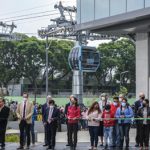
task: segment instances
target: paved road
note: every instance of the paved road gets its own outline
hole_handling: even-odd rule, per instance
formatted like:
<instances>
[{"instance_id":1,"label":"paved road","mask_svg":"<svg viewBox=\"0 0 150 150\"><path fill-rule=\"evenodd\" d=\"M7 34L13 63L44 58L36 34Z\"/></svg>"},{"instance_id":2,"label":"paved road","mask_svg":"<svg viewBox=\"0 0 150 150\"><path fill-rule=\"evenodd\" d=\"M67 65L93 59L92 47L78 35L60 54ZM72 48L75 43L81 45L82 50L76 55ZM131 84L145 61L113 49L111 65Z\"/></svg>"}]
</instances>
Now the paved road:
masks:
<instances>
[{"instance_id":1,"label":"paved road","mask_svg":"<svg viewBox=\"0 0 150 150\"><path fill-rule=\"evenodd\" d=\"M89 143L78 143L78 145L76 149L77 150L88 150L89 148ZM70 150L70 148L65 146L66 143L57 143L56 146L55 150ZM9 150L16 150L18 146L18 144L16 143L6 143L6 148L4 149ZM32 147L29 149L34 150L46 150L46 148L41 145L44 143L36 143L35 147L30 146ZM131 143L131 147L130 145L129 150L138 150L138 148L135 148L133 145L133 143ZM98 150L102 150L104 148L102 147L98 147ZM110 149L112 150L116 150L116 149ZM117 150L120 150L118 148ZM125 148L123 149L125 150Z\"/></svg>"}]
</instances>

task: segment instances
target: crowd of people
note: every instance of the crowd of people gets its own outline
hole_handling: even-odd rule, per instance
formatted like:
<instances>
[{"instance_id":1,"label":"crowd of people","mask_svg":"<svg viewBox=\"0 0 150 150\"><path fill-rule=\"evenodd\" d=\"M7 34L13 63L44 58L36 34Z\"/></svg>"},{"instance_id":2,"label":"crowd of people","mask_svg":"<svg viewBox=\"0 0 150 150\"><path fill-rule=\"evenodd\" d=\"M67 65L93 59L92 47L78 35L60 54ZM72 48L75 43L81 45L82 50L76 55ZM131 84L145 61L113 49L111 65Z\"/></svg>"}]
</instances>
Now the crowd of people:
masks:
<instances>
[{"instance_id":1,"label":"crowd of people","mask_svg":"<svg viewBox=\"0 0 150 150\"><path fill-rule=\"evenodd\" d=\"M146 99L144 93L139 93L139 100L136 101L134 105L134 110L130 105L126 97L122 93L118 96L113 97L113 101L109 101L109 96L105 93L101 93L99 101L92 102L92 104L89 108L83 107L78 103L78 99L73 95L70 96L68 104L64 107L57 107L52 97L48 94L46 103L41 106L42 121L44 128L44 135L45 133L44 142L45 142L43 146L47 146L47 149L54 149L56 144L56 134L59 122L63 119L63 120L67 125L67 142L66 146L69 146L72 150L76 149L78 138L79 122L83 130L89 130L90 141L90 145L89 149L96 150L98 146L98 142L100 137L101 146L105 149L118 148L118 150L122 149L125 144L126 149L129 149L130 142L129 135L131 124L134 118L136 125L136 137L135 139L136 143L135 147L140 147L140 149L149 149L150 112L149 101L150 100ZM29 101L28 97L28 93L23 93L23 100L20 104L13 103L10 108L5 105L5 100L2 98L0 98L0 138L1 148L5 150L5 136L7 123L9 115L10 109L14 109L18 120L19 120L20 140L20 144L18 149L23 149L26 144L26 149L30 149L31 141L30 133L32 137L32 144L35 145L35 139L34 126L37 115L39 110L36 103Z\"/></svg>"}]
</instances>

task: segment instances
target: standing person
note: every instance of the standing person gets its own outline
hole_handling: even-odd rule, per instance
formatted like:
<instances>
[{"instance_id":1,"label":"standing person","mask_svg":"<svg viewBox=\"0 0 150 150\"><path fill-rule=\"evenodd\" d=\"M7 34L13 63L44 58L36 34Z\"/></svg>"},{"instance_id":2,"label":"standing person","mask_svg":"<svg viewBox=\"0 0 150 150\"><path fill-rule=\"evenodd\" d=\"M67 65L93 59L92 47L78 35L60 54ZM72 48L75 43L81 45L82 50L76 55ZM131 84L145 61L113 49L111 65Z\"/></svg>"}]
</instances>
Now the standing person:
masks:
<instances>
[{"instance_id":1,"label":"standing person","mask_svg":"<svg viewBox=\"0 0 150 150\"><path fill-rule=\"evenodd\" d=\"M46 103L42 105L42 119L44 127L44 142L45 142L43 146L48 146L47 135L48 137L47 133L48 135L48 132L46 124L44 124L44 120L43 119L45 115L47 107L49 107L49 100L52 100L52 98L49 94L46 99Z\"/></svg>"},{"instance_id":2,"label":"standing person","mask_svg":"<svg viewBox=\"0 0 150 150\"><path fill-rule=\"evenodd\" d=\"M121 103L124 98L125 98L124 94L119 94L119 102Z\"/></svg>"},{"instance_id":3,"label":"standing person","mask_svg":"<svg viewBox=\"0 0 150 150\"><path fill-rule=\"evenodd\" d=\"M132 108L128 105L127 101L128 100L124 98L121 103L121 106L117 109L115 117L118 119L119 128L120 136L120 148L123 148L124 137L125 137L126 145L127 150L129 146L129 133L131 121L131 119L129 119L133 117L133 112Z\"/></svg>"},{"instance_id":4,"label":"standing person","mask_svg":"<svg viewBox=\"0 0 150 150\"><path fill-rule=\"evenodd\" d=\"M35 121L37 117L38 113L37 112L36 102L34 100L33 105L34 105L33 108L33 114L32 119L31 130L32 144L34 147L35 143L35 133L34 129Z\"/></svg>"},{"instance_id":5,"label":"standing person","mask_svg":"<svg viewBox=\"0 0 150 150\"><path fill-rule=\"evenodd\" d=\"M104 121L104 130L105 144L105 148L103 149L107 149L109 145L111 148L113 145L113 130L115 123L114 119L113 121L114 115L114 113L112 112L110 104L108 104L105 106L105 110L103 111L102 118L104 119L103 123ZM109 140L109 144L108 142Z\"/></svg>"},{"instance_id":6,"label":"standing person","mask_svg":"<svg viewBox=\"0 0 150 150\"><path fill-rule=\"evenodd\" d=\"M6 128L9 115L10 109L6 106L5 105L5 101L1 96L0 99L0 139L1 149L4 150L5 148L5 140Z\"/></svg>"},{"instance_id":7,"label":"standing person","mask_svg":"<svg viewBox=\"0 0 150 150\"><path fill-rule=\"evenodd\" d=\"M108 95L106 93L102 93L100 96L99 106L101 111L103 112L103 110L104 110L106 105L108 104L112 104L111 103L108 99ZM101 142L100 146L103 146L103 140L104 132L103 125L103 121L100 121L99 131L99 135L101 140Z\"/></svg>"},{"instance_id":8,"label":"standing person","mask_svg":"<svg viewBox=\"0 0 150 150\"><path fill-rule=\"evenodd\" d=\"M119 126L118 121L115 120L114 124L115 123L113 130L113 139L112 137L113 141L113 147L119 147L120 143L120 134L118 128L119 130ZM111 105L111 111L114 115L115 116L117 110L120 106L119 98L118 97L114 97L113 99L113 103Z\"/></svg>"},{"instance_id":9,"label":"standing person","mask_svg":"<svg viewBox=\"0 0 150 150\"><path fill-rule=\"evenodd\" d=\"M31 143L30 138L31 125L32 121L33 109L33 104L29 101L28 97L28 93L24 92L23 95L23 102L22 102L19 104L18 104L16 112L19 122L20 136L20 147L17 149L23 149L24 145L24 136L25 138L24 132L26 132L27 138L27 149L31 148L30 147L30 141Z\"/></svg>"},{"instance_id":10,"label":"standing person","mask_svg":"<svg viewBox=\"0 0 150 150\"><path fill-rule=\"evenodd\" d=\"M139 95L139 100L136 101L134 105L134 116L136 119L137 115L137 111L138 111L141 106L142 108L143 102L143 101L145 98L145 94L142 92L140 92ZM137 120L136 121L136 137L135 141L136 141L135 147L138 147L140 143L140 135L139 134L140 126L139 122L141 121Z\"/></svg>"},{"instance_id":11,"label":"standing person","mask_svg":"<svg viewBox=\"0 0 150 150\"><path fill-rule=\"evenodd\" d=\"M101 110L100 110L98 102L94 102L89 109L87 114L88 124L90 136L91 147L90 148L91 150L95 150L97 149L98 139L98 134L100 122L101 117L102 113L101 115Z\"/></svg>"},{"instance_id":12,"label":"standing person","mask_svg":"<svg viewBox=\"0 0 150 150\"><path fill-rule=\"evenodd\" d=\"M149 101L150 100L147 99L143 100L143 102L142 106L143 106L142 108L141 106L137 112L137 118L145 118L147 119L142 120L138 120L140 121L138 122L140 127L138 131L139 133L140 140L138 141L140 141L140 145L141 149L142 150L145 145L145 148L143 149L148 150L149 148L149 142L150 126L150 120L146 120L148 119L146 118L150 118L150 112Z\"/></svg>"},{"instance_id":13,"label":"standing person","mask_svg":"<svg viewBox=\"0 0 150 150\"><path fill-rule=\"evenodd\" d=\"M65 117L67 118L68 108L68 107L72 105L72 97L74 97L74 95L70 95L69 100L70 100L69 103L66 104L64 112L65 113ZM68 124L68 120L66 119L67 129L67 140L68 144L67 142L66 146L70 146L69 143L69 135Z\"/></svg>"},{"instance_id":14,"label":"standing person","mask_svg":"<svg viewBox=\"0 0 150 150\"><path fill-rule=\"evenodd\" d=\"M73 148L73 150L76 149L77 141L78 123L78 119L79 120L81 116L80 107L78 105L78 101L76 97L71 97L71 99L72 105L68 107L67 116L68 120L67 124L68 122L68 130L69 140L69 144L72 150Z\"/></svg>"},{"instance_id":15,"label":"standing person","mask_svg":"<svg viewBox=\"0 0 150 150\"><path fill-rule=\"evenodd\" d=\"M47 128L48 135L47 133L48 146L47 150L51 149L54 150L56 141L56 137L55 139L56 135L57 127L57 122L59 118L59 111L55 105L55 101L53 100L49 100L49 107L46 108L46 114L45 112L44 117L43 119L44 123Z\"/></svg>"}]
</instances>

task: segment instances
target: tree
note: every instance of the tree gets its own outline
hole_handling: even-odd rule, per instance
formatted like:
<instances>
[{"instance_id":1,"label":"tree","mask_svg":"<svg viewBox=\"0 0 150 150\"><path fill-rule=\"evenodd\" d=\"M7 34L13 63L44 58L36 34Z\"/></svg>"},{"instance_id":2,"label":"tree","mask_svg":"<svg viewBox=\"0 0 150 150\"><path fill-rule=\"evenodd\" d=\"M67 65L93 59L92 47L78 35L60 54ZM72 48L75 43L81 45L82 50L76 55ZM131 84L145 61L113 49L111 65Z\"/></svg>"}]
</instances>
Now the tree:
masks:
<instances>
[{"instance_id":1,"label":"tree","mask_svg":"<svg viewBox=\"0 0 150 150\"><path fill-rule=\"evenodd\" d=\"M19 69L19 65L17 61L19 56L19 55L16 48L16 44L15 42L7 41L1 41L0 44L0 73L1 71L0 76L0 86L2 90L4 86L6 89L7 87L9 82L14 79L15 80L19 80L21 76L21 73Z\"/></svg>"},{"instance_id":2,"label":"tree","mask_svg":"<svg viewBox=\"0 0 150 150\"><path fill-rule=\"evenodd\" d=\"M17 50L19 54L19 60L18 58L19 66L19 67L22 73L22 76L28 79L29 79L30 83L33 85L34 89L35 98L36 100L37 87L38 83L38 79L41 73L43 66L45 65L42 58L43 58L44 52L43 48L39 40L33 37L31 38L29 38L17 44Z\"/></svg>"},{"instance_id":3,"label":"tree","mask_svg":"<svg viewBox=\"0 0 150 150\"><path fill-rule=\"evenodd\" d=\"M128 71L128 73L123 75L122 80L122 84L127 86L127 81L130 81L130 86L127 87L131 90L128 91L135 89L135 44L131 41L128 39L123 38L116 41L112 41L112 42L99 45L98 49L101 55L101 63L99 68L95 75L101 87L102 86L118 86L117 81L120 81L120 73L124 71Z\"/></svg>"}]
</instances>

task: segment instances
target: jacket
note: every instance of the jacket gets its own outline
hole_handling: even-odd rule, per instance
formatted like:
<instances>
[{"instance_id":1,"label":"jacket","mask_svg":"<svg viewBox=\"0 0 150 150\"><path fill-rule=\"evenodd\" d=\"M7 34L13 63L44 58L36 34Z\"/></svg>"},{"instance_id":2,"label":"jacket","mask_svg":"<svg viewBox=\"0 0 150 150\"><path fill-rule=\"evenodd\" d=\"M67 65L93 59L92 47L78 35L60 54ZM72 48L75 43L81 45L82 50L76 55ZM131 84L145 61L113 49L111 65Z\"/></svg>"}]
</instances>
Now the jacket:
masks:
<instances>
[{"instance_id":1,"label":"jacket","mask_svg":"<svg viewBox=\"0 0 150 150\"><path fill-rule=\"evenodd\" d=\"M115 116L118 120L118 124L128 124L126 123L130 124L131 123L131 119L129 119L133 117L133 111L131 107L129 106L127 106L123 113L125 113L123 115L125 116L124 120L120 119L120 117L122 114L121 107L118 108L116 112Z\"/></svg>"},{"instance_id":2,"label":"jacket","mask_svg":"<svg viewBox=\"0 0 150 150\"><path fill-rule=\"evenodd\" d=\"M104 110L102 116L102 118L105 120L103 122L105 127L115 126L113 125L115 125L115 121L112 119L109 118L114 118L114 114L111 110L108 112Z\"/></svg>"},{"instance_id":3,"label":"jacket","mask_svg":"<svg viewBox=\"0 0 150 150\"><path fill-rule=\"evenodd\" d=\"M60 117L60 113L58 109L55 107L54 106L51 118L53 118L53 121L49 124L56 126L57 128L57 121L58 121ZM47 107L43 118L43 122L46 123L48 122L49 112L50 107Z\"/></svg>"},{"instance_id":4,"label":"jacket","mask_svg":"<svg viewBox=\"0 0 150 150\"><path fill-rule=\"evenodd\" d=\"M136 118L143 118L144 116L143 117L144 107L142 107L138 109L137 113ZM147 118L149 118L150 116L150 107L147 107ZM139 125L140 124L143 124L143 120L138 120ZM150 124L150 120L146 120L146 123L149 124Z\"/></svg>"},{"instance_id":5,"label":"jacket","mask_svg":"<svg viewBox=\"0 0 150 150\"><path fill-rule=\"evenodd\" d=\"M26 112L25 119L27 124L31 124L32 122L33 108L33 103L28 100L27 99L26 106ZM23 102L21 103L19 103L17 107L16 113L18 118L19 123L20 123L23 117L23 115L22 117L24 104Z\"/></svg>"},{"instance_id":6,"label":"jacket","mask_svg":"<svg viewBox=\"0 0 150 150\"><path fill-rule=\"evenodd\" d=\"M0 130L6 129L7 124L10 110L7 106L4 106L0 112Z\"/></svg>"},{"instance_id":7,"label":"jacket","mask_svg":"<svg viewBox=\"0 0 150 150\"><path fill-rule=\"evenodd\" d=\"M80 107L79 106L75 107L77 106L69 106L68 109L67 113L68 123L78 123L78 119L80 119L81 115ZM72 119L75 118L75 120Z\"/></svg>"}]
</instances>

